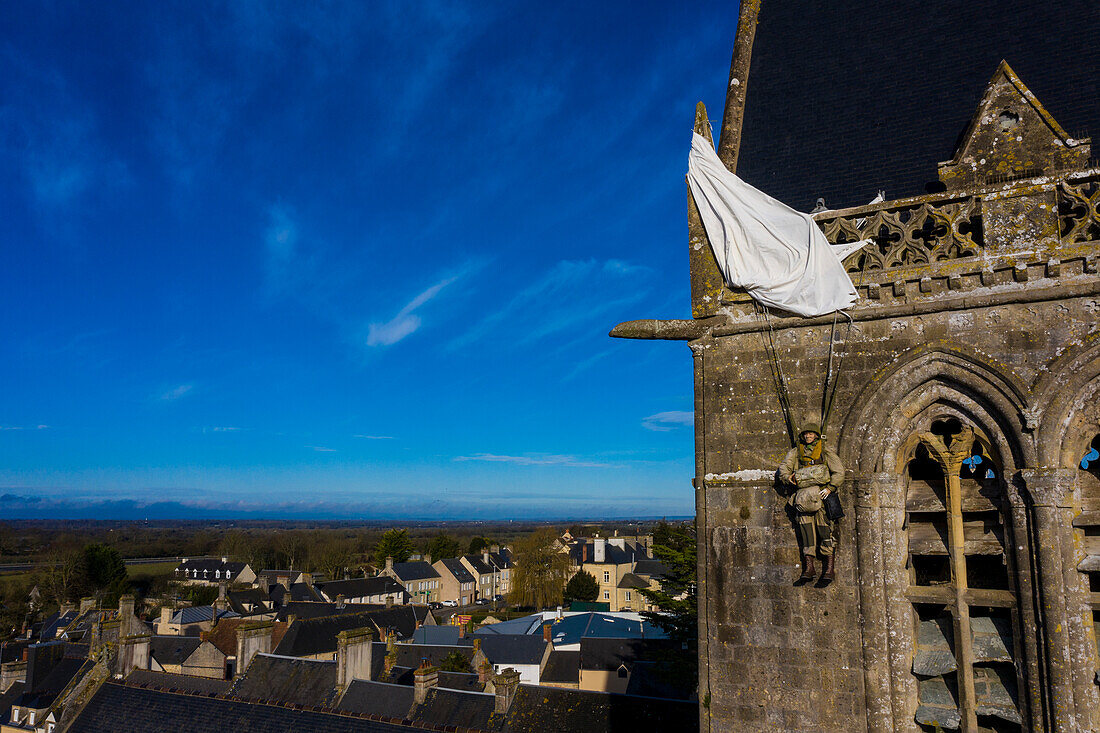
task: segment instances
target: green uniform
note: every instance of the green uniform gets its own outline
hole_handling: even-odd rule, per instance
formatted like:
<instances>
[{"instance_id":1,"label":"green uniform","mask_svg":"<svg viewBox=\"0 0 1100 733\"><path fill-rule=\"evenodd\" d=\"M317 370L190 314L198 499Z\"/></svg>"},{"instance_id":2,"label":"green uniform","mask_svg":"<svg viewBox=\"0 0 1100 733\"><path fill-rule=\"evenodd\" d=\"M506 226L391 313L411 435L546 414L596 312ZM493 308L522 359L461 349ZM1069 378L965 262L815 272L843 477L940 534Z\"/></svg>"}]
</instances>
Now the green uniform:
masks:
<instances>
[{"instance_id":1,"label":"green uniform","mask_svg":"<svg viewBox=\"0 0 1100 733\"><path fill-rule=\"evenodd\" d=\"M826 465L829 475L828 483L820 485L836 492L844 480L844 468L838 455L825 445L825 441L820 439L808 445L799 442L798 446L789 451L779 468L779 478L786 483L792 484L795 471L808 465ZM802 512L794 505L794 494L787 502L796 513L796 522L803 553L809 555L818 554L827 557L833 554L836 541L833 522L829 522L823 507L812 513Z\"/></svg>"}]
</instances>

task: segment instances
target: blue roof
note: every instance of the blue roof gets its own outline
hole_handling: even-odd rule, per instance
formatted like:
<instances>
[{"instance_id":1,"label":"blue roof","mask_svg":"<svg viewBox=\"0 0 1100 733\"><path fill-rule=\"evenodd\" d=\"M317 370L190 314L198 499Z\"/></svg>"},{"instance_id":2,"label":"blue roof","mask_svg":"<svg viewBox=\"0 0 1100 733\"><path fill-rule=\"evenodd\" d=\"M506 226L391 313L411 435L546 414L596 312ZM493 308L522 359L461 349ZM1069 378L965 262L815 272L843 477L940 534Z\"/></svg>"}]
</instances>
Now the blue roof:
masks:
<instances>
[{"instance_id":1,"label":"blue roof","mask_svg":"<svg viewBox=\"0 0 1100 733\"><path fill-rule=\"evenodd\" d=\"M211 620L214 610L212 606L201 606L199 607L187 607L179 610L170 618L170 623L177 624L187 624L198 623ZM235 618L241 615L232 611L225 610L219 612L217 618Z\"/></svg>"},{"instance_id":2,"label":"blue roof","mask_svg":"<svg viewBox=\"0 0 1100 733\"><path fill-rule=\"evenodd\" d=\"M573 615L552 622L551 631L551 640L556 646L579 643L582 638L600 638L613 639L668 638L665 633L648 622L619 617L607 614L593 612Z\"/></svg>"},{"instance_id":3,"label":"blue roof","mask_svg":"<svg viewBox=\"0 0 1100 733\"><path fill-rule=\"evenodd\" d=\"M474 635L515 635L541 633L540 629L544 622L541 613L529 616L484 626L474 631Z\"/></svg>"}]
</instances>

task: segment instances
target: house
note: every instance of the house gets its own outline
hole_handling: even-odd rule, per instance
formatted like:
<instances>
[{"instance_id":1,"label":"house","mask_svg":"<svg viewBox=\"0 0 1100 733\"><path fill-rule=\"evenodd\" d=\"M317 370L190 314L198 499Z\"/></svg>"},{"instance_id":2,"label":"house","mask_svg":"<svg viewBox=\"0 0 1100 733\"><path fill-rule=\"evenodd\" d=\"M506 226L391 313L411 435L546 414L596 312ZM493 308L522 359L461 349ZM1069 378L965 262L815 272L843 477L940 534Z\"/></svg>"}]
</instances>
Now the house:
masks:
<instances>
[{"instance_id":1,"label":"house","mask_svg":"<svg viewBox=\"0 0 1100 733\"><path fill-rule=\"evenodd\" d=\"M251 587L238 590L229 590L226 594L226 599L229 609L243 617L250 616L263 616L273 613L275 609L275 603L271 598L267 591L258 587Z\"/></svg>"},{"instance_id":2,"label":"house","mask_svg":"<svg viewBox=\"0 0 1100 733\"><path fill-rule=\"evenodd\" d=\"M441 601L442 579L439 572L426 560L394 563L392 558L386 558L385 566L381 574L395 579L411 597L413 603L426 604Z\"/></svg>"},{"instance_id":3,"label":"house","mask_svg":"<svg viewBox=\"0 0 1100 733\"><path fill-rule=\"evenodd\" d=\"M199 558L195 559L183 558L174 571L174 577L183 584L197 584L216 585L223 582L250 584L255 582L257 576L247 563L241 562L230 562L227 557L219 558Z\"/></svg>"},{"instance_id":4,"label":"house","mask_svg":"<svg viewBox=\"0 0 1100 733\"><path fill-rule=\"evenodd\" d=\"M477 598L493 600L499 595L503 596L511 591L511 575L513 564L512 554L507 547L503 548L495 545L478 555L473 554L465 555L460 559L462 563L476 579Z\"/></svg>"},{"instance_id":5,"label":"house","mask_svg":"<svg viewBox=\"0 0 1100 733\"><path fill-rule=\"evenodd\" d=\"M457 558L449 558L438 561L431 566L439 573L441 580L441 600L445 602L452 601L461 607L473 603L476 599L477 580L467 567Z\"/></svg>"},{"instance_id":6,"label":"house","mask_svg":"<svg viewBox=\"0 0 1100 733\"><path fill-rule=\"evenodd\" d=\"M29 730L53 732L56 722L55 709L73 687L95 663L88 658L88 650L86 646L57 640L28 646L25 678L20 693L11 700L7 717L0 722L0 733L23 733Z\"/></svg>"},{"instance_id":7,"label":"house","mask_svg":"<svg viewBox=\"0 0 1100 733\"><path fill-rule=\"evenodd\" d=\"M214 606L189 606L174 610L170 607L161 608L161 616L157 626L157 632L162 635L199 636L202 631L207 631L214 627L216 622L224 619L240 617L236 612Z\"/></svg>"},{"instance_id":8,"label":"house","mask_svg":"<svg viewBox=\"0 0 1100 733\"><path fill-rule=\"evenodd\" d=\"M539 684L542 671L553 647L545 635L488 635L469 638L469 642L479 654L475 654L475 665L479 666L483 657L491 666L494 672L500 675L506 668L511 668L518 672L520 681L527 684Z\"/></svg>"},{"instance_id":9,"label":"house","mask_svg":"<svg viewBox=\"0 0 1100 733\"><path fill-rule=\"evenodd\" d=\"M219 679L225 679L227 675L227 663L228 655L209 641L195 636L150 636L149 671Z\"/></svg>"},{"instance_id":10,"label":"house","mask_svg":"<svg viewBox=\"0 0 1100 733\"><path fill-rule=\"evenodd\" d=\"M640 587L649 587L649 581L640 576L628 579L621 587L625 576L635 573L637 563L652 560L644 543L622 537L603 538L577 539L569 548L570 556L577 571L587 572L594 577L599 585L597 601L609 603L611 610L652 610L637 592Z\"/></svg>"},{"instance_id":11,"label":"house","mask_svg":"<svg viewBox=\"0 0 1100 733\"><path fill-rule=\"evenodd\" d=\"M385 604L389 601L395 604L403 604L406 598L404 587L388 574L382 576L347 579L318 583L316 587L326 601L335 602L341 598L345 603L362 604Z\"/></svg>"}]
</instances>

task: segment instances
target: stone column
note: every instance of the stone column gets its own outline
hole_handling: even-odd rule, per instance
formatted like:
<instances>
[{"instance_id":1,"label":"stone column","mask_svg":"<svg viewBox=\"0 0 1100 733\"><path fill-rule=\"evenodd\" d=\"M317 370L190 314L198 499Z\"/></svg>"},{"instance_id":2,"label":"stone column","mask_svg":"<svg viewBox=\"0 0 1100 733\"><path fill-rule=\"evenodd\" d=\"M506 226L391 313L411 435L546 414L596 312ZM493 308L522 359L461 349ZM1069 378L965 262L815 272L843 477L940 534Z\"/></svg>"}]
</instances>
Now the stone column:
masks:
<instances>
[{"instance_id":1,"label":"stone column","mask_svg":"<svg viewBox=\"0 0 1100 733\"><path fill-rule=\"evenodd\" d=\"M1073 495L1075 474L1073 469L1038 468L1020 470L1018 476L1031 500L1035 526L1038 585L1047 664L1047 688L1051 697L1051 718L1048 729L1060 733L1074 733L1078 732L1074 666L1078 664L1069 632L1071 616L1066 586L1065 557L1073 548L1073 526L1067 520L1066 508Z\"/></svg>"},{"instance_id":2,"label":"stone column","mask_svg":"<svg viewBox=\"0 0 1100 733\"><path fill-rule=\"evenodd\" d=\"M881 492L880 475L870 477L860 476L852 478L854 502L854 517L860 611L862 622L862 653L864 672L864 693L867 712L867 731L889 733L894 730L887 629L888 623L884 581L885 577L885 560L883 551L882 520L879 499ZM886 473L888 479L895 478Z\"/></svg>"}]
</instances>

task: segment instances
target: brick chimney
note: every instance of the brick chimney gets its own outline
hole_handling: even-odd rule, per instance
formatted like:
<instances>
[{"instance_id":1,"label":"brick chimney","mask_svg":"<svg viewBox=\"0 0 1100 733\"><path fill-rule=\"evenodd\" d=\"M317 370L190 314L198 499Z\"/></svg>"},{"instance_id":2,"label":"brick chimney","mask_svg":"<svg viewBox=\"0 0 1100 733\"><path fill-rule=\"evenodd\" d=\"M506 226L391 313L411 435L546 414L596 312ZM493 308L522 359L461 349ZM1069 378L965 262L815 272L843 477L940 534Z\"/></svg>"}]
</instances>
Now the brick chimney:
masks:
<instances>
[{"instance_id":1,"label":"brick chimney","mask_svg":"<svg viewBox=\"0 0 1100 733\"><path fill-rule=\"evenodd\" d=\"M495 713L503 715L507 713L511 706L520 683L520 672L510 667L504 670L493 679L495 695Z\"/></svg>"},{"instance_id":2,"label":"brick chimney","mask_svg":"<svg viewBox=\"0 0 1100 733\"><path fill-rule=\"evenodd\" d=\"M242 624L237 628L236 672L239 676L245 672L254 656L258 653L271 653L272 646L273 622L268 621Z\"/></svg>"},{"instance_id":3,"label":"brick chimney","mask_svg":"<svg viewBox=\"0 0 1100 733\"><path fill-rule=\"evenodd\" d=\"M427 698L429 690L436 686L438 682L438 668L429 665L426 658L414 672L414 699L416 704L421 704L425 702Z\"/></svg>"},{"instance_id":4,"label":"brick chimney","mask_svg":"<svg viewBox=\"0 0 1100 733\"><path fill-rule=\"evenodd\" d=\"M493 672L493 668L487 659L482 661L478 668L478 679L480 684L484 685L490 682Z\"/></svg>"},{"instance_id":5,"label":"brick chimney","mask_svg":"<svg viewBox=\"0 0 1100 733\"><path fill-rule=\"evenodd\" d=\"M88 597L80 599L79 614L81 615L96 608L96 602L95 598Z\"/></svg>"},{"instance_id":6,"label":"brick chimney","mask_svg":"<svg viewBox=\"0 0 1100 733\"><path fill-rule=\"evenodd\" d=\"M427 553L424 556L424 560L428 565L432 564L432 558L431 554Z\"/></svg>"},{"instance_id":7,"label":"brick chimney","mask_svg":"<svg viewBox=\"0 0 1100 733\"><path fill-rule=\"evenodd\" d=\"M341 631L337 636L337 649L336 653L337 671L337 688L344 691L353 679L372 680L372 664L373 644L375 637L375 631L370 627Z\"/></svg>"},{"instance_id":8,"label":"brick chimney","mask_svg":"<svg viewBox=\"0 0 1100 733\"><path fill-rule=\"evenodd\" d=\"M543 638L545 642L551 642L551 624L547 623L542 625Z\"/></svg>"},{"instance_id":9,"label":"brick chimney","mask_svg":"<svg viewBox=\"0 0 1100 733\"><path fill-rule=\"evenodd\" d=\"M132 670L137 669L145 670L150 668L151 636L146 634L123 637L119 643L119 651L117 659L117 672L122 678L126 678Z\"/></svg>"},{"instance_id":10,"label":"brick chimney","mask_svg":"<svg viewBox=\"0 0 1100 733\"><path fill-rule=\"evenodd\" d=\"M392 572L393 568L393 564L394 564L392 555L385 558L385 572Z\"/></svg>"}]
</instances>

